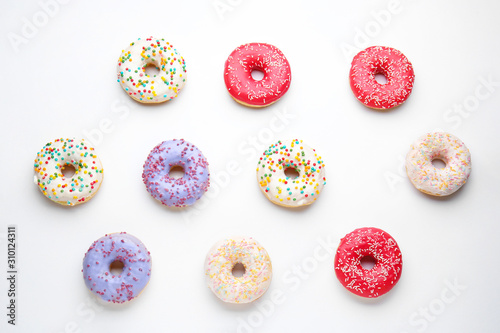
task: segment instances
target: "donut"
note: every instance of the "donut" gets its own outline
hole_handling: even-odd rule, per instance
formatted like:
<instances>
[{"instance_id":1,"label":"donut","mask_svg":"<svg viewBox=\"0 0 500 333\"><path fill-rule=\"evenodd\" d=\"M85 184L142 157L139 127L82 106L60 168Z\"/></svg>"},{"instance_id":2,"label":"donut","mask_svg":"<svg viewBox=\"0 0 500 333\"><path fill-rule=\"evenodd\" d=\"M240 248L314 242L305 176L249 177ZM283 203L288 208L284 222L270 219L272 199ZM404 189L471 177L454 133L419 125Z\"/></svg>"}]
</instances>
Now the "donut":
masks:
<instances>
[{"instance_id":1,"label":"donut","mask_svg":"<svg viewBox=\"0 0 500 333\"><path fill-rule=\"evenodd\" d=\"M107 234L92 243L84 257L82 273L87 288L104 302L120 303L124 303L133 299L139 295L149 282L151 274L151 258L150 254L144 245L140 240L133 236L124 232ZM116 276L111 271L111 266L118 262L123 268L122 273Z\"/></svg>"},{"instance_id":2,"label":"donut","mask_svg":"<svg viewBox=\"0 0 500 333\"><path fill-rule=\"evenodd\" d=\"M34 182L45 196L55 202L62 205L73 206L89 201L98 191L103 181L103 169L100 161L93 148L86 144L83 139L79 140L75 139L65 139L61 138L48 143L38 152L34 162ZM67 177L63 174L64 168L74 168L74 175Z\"/></svg>"},{"instance_id":3,"label":"donut","mask_svg":"<svg viewBox=\"0 0 500 333\"><path fill-rule=\"evenodd\" d=\"M155 199L168 206L182 207L194 204L208 190L209 184L209 177L208 162L200 150L194 145L182 139L178 140L174 139L163 142L154 147L148 156L144 164L142 177L148 191ZM176 179L170 176L169 173L173 167L181 167L184 171L183 177Z\"/></svg>"},{"instance_id":4,"label":"donut","mask_svg":"<svg viewBox=\"0 0 500 333\"><path fill-rule=\"evenodd\" d=\"M205 273L208 286L218 298L227 303L249 303L256 300L266 292L271 282L272 276L272 267L270 258L266 250L256 241L252 238L240 237L235 237L222 240L216 243L211 249L207 255L205 262ZM232 270L237 263L244 265L245 271L242 277L236 277L232 274Z\"/></svg>"},{"instance_id":5,"label":"donut","mask_svg":"<svg viewBox=\"0 0 500 333\"><path fill-rule=\"evenodd\" d=\"M257 169L257 179L261 190L266 197L272 202L279 205L287 207L297 207L311 204L318 198L323 188L326 183L324 162L314 149L304 144L302 140L294 139L295 140L279 141L272 145L263 153L258 162ZM288 170L295 171L298 176L297 178L287 176Z\"/></svg>"},{"instance_id":6,"label":"donut","mask_svg":"<svg viewBox=\"0 0 500 333\"><path fill-rule=\"evenodd\" d=\"M414 74L413 67L404 54L394 48L379 46L372 46L358 53L353 59L350 71L350 84L352 91L357 99L366 106L374 109L383 110L392 108L398 106L407 100L411 93L414 82ZM383 84L378 83L375 78L375 74L384 74L387 83Z\"/></svg>"},{"instance_id":7,"label":"donut","mask_svg":"<svg viewBox=\"0 0 500 333\"><path fill-rule=\"evenodd\" d=\"M421 192L434 196L447 196L457 191L460 187L466 183L471 171L471 155L468 149L460 139L451 134L440 132L436 132L423 135L413 143L406 157L406 169L408 177L414 186ZM431 162L436 159L441 160L447 165L442 169L435 167Z\"/></svg>"},{"instance_id":8,"label":"donut","mask_svg":"<svg viewBox=\"0 0 500 333\"><path fill-rule=\"evenodd\" d=\"M342 239L335 255L335 272L338 279L343 286L351 292L359 296L369 298L376 298L390 291L400 278L402 270L402 255L397 243L388 233L380 229L371 227L372 228L359 228L348 234ZM361 261L365 256L375 261L375 265L370 269L362 268Z\"/></svg>"},{"instance_id":9,"label":"donut","mask_svg":"<svg viewBox=\"0 0 500 333\"><path fill-rule=\"evenodd\" d=\"M229 56L225 63L224 76L226 87L229 93L234 100L243 105L250 107L265 107L271 105L283 96L287 91L290 85L291 79L291 73L290 66L285 56L279 49L272 45L263 43L249 43L237 47ZM260 80L255 80L251 74L254 69L263 72L265 76Z\"/></svg>"},{"instance_id":10,"label":"donut","mask_svg":"<svg viewBox=\"0 0 500 333\"><path fill-rule=\"evenodd\" d=\"M130 46L123 50L118 60L117 73L117 80L128 95L138 102L145 103L161 103L175 98L184 86L186 81L186 65L183 58L171 44L163 39L150 37L143 39L139 38L136 42L131 43ZM145 72L147 66L155 66L159 73L152 76Z\"/></svg>"}]
</instances>

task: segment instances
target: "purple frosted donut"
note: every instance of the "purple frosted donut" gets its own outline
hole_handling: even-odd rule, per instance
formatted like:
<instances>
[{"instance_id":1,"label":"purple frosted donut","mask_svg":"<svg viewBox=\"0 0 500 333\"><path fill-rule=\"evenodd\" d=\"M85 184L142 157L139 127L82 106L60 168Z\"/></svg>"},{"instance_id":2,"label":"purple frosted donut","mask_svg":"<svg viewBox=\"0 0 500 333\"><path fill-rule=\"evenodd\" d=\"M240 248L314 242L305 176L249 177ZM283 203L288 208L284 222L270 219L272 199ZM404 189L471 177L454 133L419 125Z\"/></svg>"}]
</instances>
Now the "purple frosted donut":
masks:
<instances>
[{"instance_id":1,"label":"purple frosted donut","mask_svg":"<svg viewBox=\"0 0 500 333\"><path fill-rule=\"evenodd\" d=\"M106 302L119 303L123 303L131 300L139 295L149 282L151 273L151 259L150 254L140 240L133 236L123 232L106 235L93 243L88 250L83 260L83 268L82 270L85 283L89 290ZM117 262L124 266L122 273L116 276L111 273L111 265Z\"/></svg>"},{"instance_id":2,"label":"purple frosted donut","mask_svg":"<svg viewBox=\"0 0 500 333\"><path fill-rule=\"evenodd\" d=\"M209 177L208 162L202 153L197 147L182 139L178 140L173 140L165 141L154 147L148 156L144 164L142 177L149 193L163 204L169 206L183 207L194 204L207 190L209 186ZM185 171L183 177L176 179L168 175L172 168L177 166L180 167Z\"/></svg>"}]
</instances>

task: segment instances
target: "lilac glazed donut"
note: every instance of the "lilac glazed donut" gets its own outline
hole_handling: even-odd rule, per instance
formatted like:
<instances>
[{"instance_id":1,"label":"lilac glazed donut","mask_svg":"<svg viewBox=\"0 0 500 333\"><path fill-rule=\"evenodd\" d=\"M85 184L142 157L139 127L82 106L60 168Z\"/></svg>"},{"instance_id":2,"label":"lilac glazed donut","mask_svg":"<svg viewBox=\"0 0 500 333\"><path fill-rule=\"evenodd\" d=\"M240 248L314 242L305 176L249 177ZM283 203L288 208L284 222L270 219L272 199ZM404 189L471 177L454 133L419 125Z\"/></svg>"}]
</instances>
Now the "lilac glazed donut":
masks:
<instances>
[{"instance_id":1,"label":"lilac glazed donut","mask_svg":"<svg viewBox=\"0 0 500 333\"><path fill-rule=\"evenodd\" d=\"M148 156L144 164L142 177L148 191L152 196L163 204L169 206L182 207L194 204L207 190L209 186L209 177L208 162L200 150L192 144L182 139L178 140L173 140L165 141L154 147ZM179 167L183 169L184 173L183 177L176 179L169 175L170 171L175 167Z\"/></svg>"},{"instance_id":2,"label":"lilac glazed donut","mask_svg":"<svg viewBox=\"0 0 500 333\"><path fill-rule=\"evenodd\" d=\"M151 266L152 266L150 254L146 248L139 239L131 235L121 232L106 235L93 242L84 257L82 270L85 283L88 289L105 302L116 303L124 303L133 299L139 295L149 282L151 273ZM111 266L117 262L123 266L123 272L117 276L111 273Z\"/></svg>"}]
</instances>

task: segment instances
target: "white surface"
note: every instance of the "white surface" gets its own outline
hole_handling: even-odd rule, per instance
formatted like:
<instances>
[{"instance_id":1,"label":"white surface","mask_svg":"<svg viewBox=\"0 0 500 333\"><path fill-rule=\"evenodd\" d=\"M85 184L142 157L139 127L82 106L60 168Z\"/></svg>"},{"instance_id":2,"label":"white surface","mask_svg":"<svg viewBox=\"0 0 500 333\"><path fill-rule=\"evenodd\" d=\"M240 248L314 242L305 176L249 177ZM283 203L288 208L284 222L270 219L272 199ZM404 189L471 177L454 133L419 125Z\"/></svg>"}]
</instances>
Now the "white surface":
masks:
<instances>
[{"instance_id":1,"label":"white surface","mask_svg":"<svg viewBox=\"0 0 500 333\"><path fill-rule=\"evenodd\" d=\"M22 36L23 20L44 19L39 1L1 2L2 136L0 172L4 177L1 194L0 265L6 272L5 225L17 223L19 251L18 326L6 325L7 281L0 273L1 332L95 332L140 330L144 332L339 332L496 332L500 326L497 251L500 175L499 84L487 91L480 78L500 82L499 1L402 0L395 13L376 21L372 13L393 8L388 1L304 1L228 0L136 2L138 1L71 1L56 8L53 15L15 51L8 38L10 32ZM70 209L50 203L32 183L32 164L37 151L55 137L82 137L103 122L113 124L96 146L106 172L102 189L89 203ZM83 254L95 239L114 231L127 231L143 241L154 258L152 280L141 296L125 307L101 307L91 298L80 273ZM261 194L254 176L258 155L278 137L300 137L324 156L328 181L318 202L298 212L273 205ZM354 297L339 284L333 271L333 251L344 234L362 226L376 226L387 231L400 243L404 264L401 281L388 295L372 301ZM203 264L207 250L219 239L232 235L252 236L265 246L274 265L274 279L269 290L257 303L232 307L219 301L204 283ZM157 106L143 106L128 98L116 81L115 66L121 50L138 37L151 35L166 37L186 59L189 80L176 100ZM158 204L146 191L141 179L142 165L151 148L163 140L182 137L198 146L209 160L213 187L202 202L187 210L172 210ZM365 108L353 97L347 80L351 59L342 53L342 44L388 45L402 51L414 65L416 76L414 91L405 105L384 114ZM278 46L289 59L293 74L290 90L278 103L259 111L235 104L226 91L222 77L224 60L236 46L257 40ZM451 198L435 199L417 192L403 173L401 159L417 137L439 127L463 139L472 154L472 174L467 184ZM474 102L474 93L485 94L471 112L449 113L454 106ZM453 293L446 284L456 280L467 289ZM331 241L332 254L322 249L319 240ZM371 35L364 44L358 32L368 28ZM230 6L220 17L213 3ZM294 115L284 123L275 113ZM236 172L226 178L223 173L236 165ZM427 319L420 313L430 307Z\"/></svg>"}]
</instances>

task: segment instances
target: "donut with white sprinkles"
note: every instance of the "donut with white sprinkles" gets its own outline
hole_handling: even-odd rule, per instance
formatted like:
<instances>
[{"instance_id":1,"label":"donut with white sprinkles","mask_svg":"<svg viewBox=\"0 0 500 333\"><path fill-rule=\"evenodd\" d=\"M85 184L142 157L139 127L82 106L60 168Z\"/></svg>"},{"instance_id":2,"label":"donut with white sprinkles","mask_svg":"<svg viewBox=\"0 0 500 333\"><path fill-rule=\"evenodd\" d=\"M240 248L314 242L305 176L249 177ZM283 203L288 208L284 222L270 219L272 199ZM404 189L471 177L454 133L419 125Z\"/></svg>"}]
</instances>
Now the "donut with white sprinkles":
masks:
<instances>
[{"instance_id":1,"label":"donut with white sprinkles","mask_svg":"<svg viewBox=\"0 0 500 333\"><path fill-rule=\"evenodd\" d=\"M358 100L366 106L374 109L383 110L389 109L398 106L407 100L412 91L414 82L414 73L413 66L403 53L393 48L381 46L372 46L360 52L353 58L350 71L350 85L353 93ZM382 84L376 81L375 74L380 74L384 75L386 79L386 83Z\"/></svg>"},{"instance_id":2,"label":"donut with white sprinkles","mask_svg":"<svg viewBox=\"0 0 500 333\"><path fill-rule=\"evenodd\" d=\"M390 291L396 284L400 278L402 270L402 255L398 245L394 239L386 232L377 228L369 227L371 228L359 228L348 234L342 239L336 253L334 266L336 275L341 284L349 291L359 296L369 298L376 298ZM365 269L361 264L361 260L365 257L375 260L375 265L370 269Z\"/></svg>"},{"instance_id":3,"label":"donut with white sprinkles","mask_svg":"<svg viewBox=\"0 0 500 333\"><path fill-rule=\"evenodd\" d=\"M224 76L226 87L229 93L234 100L243 105L251 107L263 107L271 105L283 96L287 91L291 82L291 70L288 61L282 52L276 47L272 45L264 43L249 43L237 47L229 56L225 63ZM257 80L252 77L252 73L255 69L264 73L262 80Z\"/></svg>"}]
</instances>

